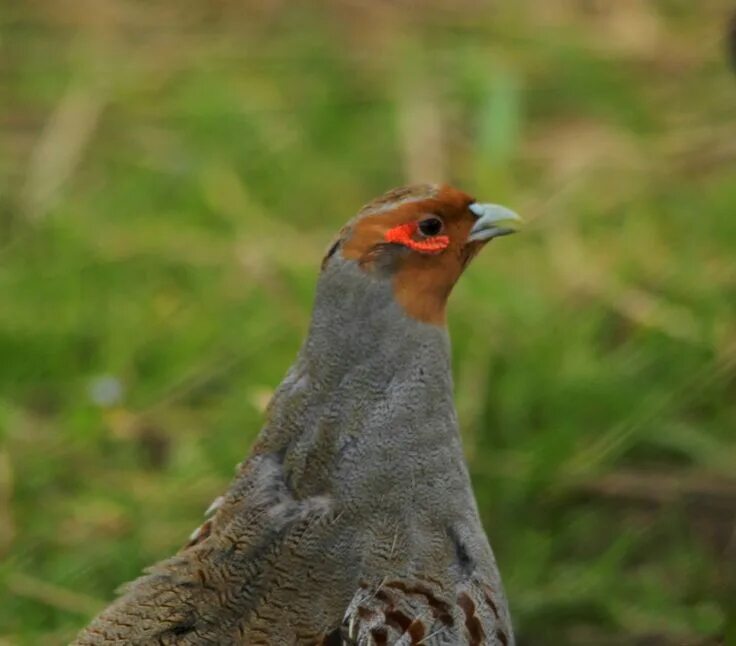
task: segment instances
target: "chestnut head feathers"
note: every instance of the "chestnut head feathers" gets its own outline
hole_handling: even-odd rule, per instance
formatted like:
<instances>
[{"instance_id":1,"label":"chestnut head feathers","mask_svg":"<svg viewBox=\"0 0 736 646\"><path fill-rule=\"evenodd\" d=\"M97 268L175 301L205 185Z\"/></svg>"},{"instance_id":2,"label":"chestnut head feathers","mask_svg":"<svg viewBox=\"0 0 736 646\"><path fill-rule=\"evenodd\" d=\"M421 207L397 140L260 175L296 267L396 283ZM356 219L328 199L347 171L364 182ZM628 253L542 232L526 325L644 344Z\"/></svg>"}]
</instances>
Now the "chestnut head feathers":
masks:
<instances>
[{"instance_id":1,"label":"chestnut head feathers","mask_svg":"<svg viewBox=\"0 0 736 646\"><path fill-rule=\"evenodd\" d=\"M446 301L452 288L469 262L489 239L514 232L520 219L514 212L498 205L477 203L470 195L451 187L425 184L397 188L369 203L345 226L323 261L323 268L335 253L358 264L362 270L380 278L392 281L395 297L408 315L425 322L439 324L444 323Z\"/></svg>"}]
</instances>

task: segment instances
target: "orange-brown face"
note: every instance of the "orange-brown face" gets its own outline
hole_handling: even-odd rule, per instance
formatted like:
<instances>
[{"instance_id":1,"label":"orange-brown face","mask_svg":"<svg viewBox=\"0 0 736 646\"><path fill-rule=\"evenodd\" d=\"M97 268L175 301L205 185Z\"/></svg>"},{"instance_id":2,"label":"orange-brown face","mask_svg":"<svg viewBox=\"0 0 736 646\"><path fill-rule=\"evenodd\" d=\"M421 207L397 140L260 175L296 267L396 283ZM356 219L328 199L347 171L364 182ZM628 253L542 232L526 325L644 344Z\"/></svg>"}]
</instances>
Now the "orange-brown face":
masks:
<instances>
[{"instance_id":1,"label":"orange-brown face","mask_svg":"<svg viewBox=\"0 0 736 646\"><path fill-rule=\"evenodd\" d=\"M444 324L446 301L454 285L471 259L490 238L512 232L510 228L495 225L516 218L514 213L493 205L478 205L472 197L449 186L419 185L396 189L366 205L351 224L344 230L340 247L344 258L356 261L364 270L372 272L381 271L390 273L396 299L410 316L428 323ZM496 209L496 211L486 213L483 209Z\"/></svg>"}]
</instances>

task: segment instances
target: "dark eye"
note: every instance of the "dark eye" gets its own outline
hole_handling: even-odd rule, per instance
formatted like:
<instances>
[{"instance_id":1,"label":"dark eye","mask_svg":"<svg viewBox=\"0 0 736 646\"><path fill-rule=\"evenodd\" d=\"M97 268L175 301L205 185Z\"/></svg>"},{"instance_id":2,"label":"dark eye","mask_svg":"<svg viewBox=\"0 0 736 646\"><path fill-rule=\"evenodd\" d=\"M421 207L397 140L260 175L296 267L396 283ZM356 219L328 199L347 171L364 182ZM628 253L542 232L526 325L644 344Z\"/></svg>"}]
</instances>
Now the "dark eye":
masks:
<instances>
[{"instance_id":1,"label":"dark eye","mask_svg":"<svg viewBox=\"0 0 736 646\"><path fill-rule=\"evenodd\" d=\"M443 223L440 218L433 216L420 221L418 225L419 231L424 235L429 237L438 235L443 229Z\"/></svg>"}]
</instances>

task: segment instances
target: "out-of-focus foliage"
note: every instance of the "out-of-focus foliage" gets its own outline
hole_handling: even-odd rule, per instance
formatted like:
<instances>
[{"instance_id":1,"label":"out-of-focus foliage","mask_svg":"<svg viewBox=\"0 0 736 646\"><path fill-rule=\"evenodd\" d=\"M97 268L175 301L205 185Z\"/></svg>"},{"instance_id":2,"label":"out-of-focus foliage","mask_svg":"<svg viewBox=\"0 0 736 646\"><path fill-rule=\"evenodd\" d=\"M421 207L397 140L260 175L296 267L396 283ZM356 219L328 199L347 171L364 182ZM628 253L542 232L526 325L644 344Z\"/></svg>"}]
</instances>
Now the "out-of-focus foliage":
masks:
<instances>
[{"instance_id":1,"label":"out-of-focus foliage","mask_svg":"<svg viewBox=\"0 0 736 646\"><path fill-rule=\"evenodd\" d=\"M507 203L531 221L525 234L493 243L473 265L453 295L451 318L458 405L480 507L505 577L521 644L703 644L728 631L735 554L736 454L736 78L728 68L725 41L731 2L553 0L319 3L214 1L39 0L4 3L0 11L0 125L0 644L64 644L120 585L182 544L213 497L220 493L257 432L265 403L291 361L305 332L319 259L334 232L363 202L390 187L414 180L449 180L483 199Z\"/></svg>"}]
</instances>

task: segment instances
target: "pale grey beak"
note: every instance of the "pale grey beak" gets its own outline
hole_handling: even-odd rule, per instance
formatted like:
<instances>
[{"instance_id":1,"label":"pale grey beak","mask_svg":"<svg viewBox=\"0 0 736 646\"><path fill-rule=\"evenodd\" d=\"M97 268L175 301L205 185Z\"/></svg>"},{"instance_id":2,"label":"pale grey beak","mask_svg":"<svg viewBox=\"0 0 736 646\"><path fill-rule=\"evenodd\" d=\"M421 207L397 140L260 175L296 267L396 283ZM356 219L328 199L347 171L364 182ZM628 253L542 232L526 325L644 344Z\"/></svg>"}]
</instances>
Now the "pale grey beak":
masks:
<instances>
[{"instance_id":1,"label":"pale grey beak","mask_svg":"<svg viewBox=\"0 0 736 646\"><path fill-rule=\"evenodd\" d=\"M518 230L521 219L519 215L507 208L499 205L493 204L474 203L469 206L470 211L478 218L471 230L467 241L487 241L493 238L513 233Z\"/></svg>"}]
</instances>

